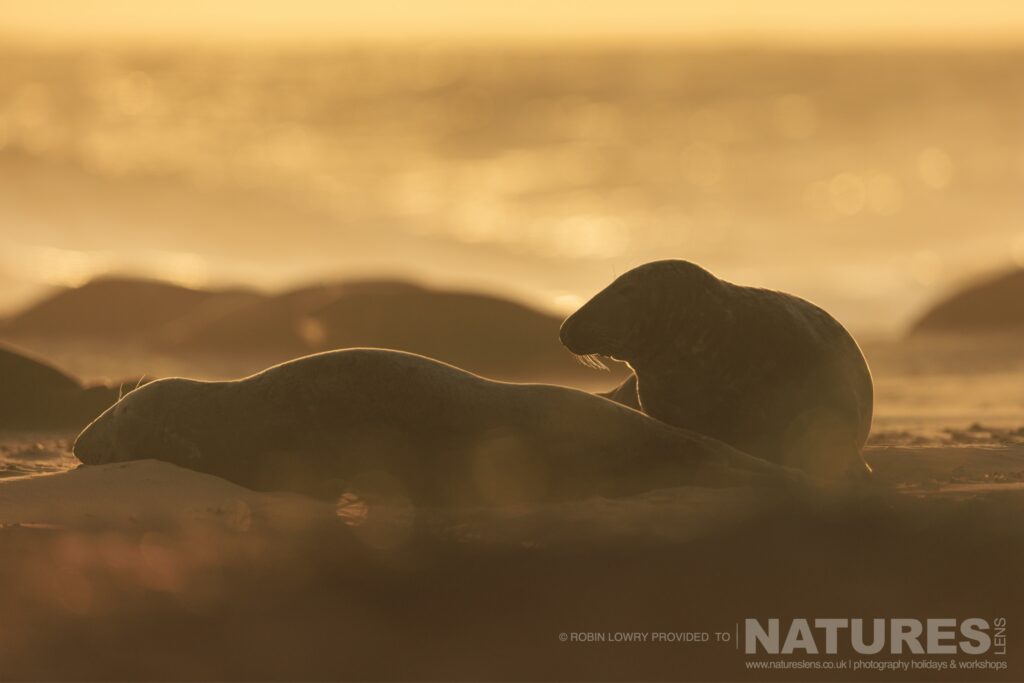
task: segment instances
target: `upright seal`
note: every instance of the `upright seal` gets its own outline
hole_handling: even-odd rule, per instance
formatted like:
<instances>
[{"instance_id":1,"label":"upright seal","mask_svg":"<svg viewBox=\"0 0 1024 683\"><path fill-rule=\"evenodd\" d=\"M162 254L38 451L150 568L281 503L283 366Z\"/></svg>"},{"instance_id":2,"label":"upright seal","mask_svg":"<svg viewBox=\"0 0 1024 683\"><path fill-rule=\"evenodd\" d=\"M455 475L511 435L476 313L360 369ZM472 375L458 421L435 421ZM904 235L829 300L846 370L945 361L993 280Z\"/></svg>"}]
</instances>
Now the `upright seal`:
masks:
<instances>
[{"instance_id":1,"label":"upright seal","mask_svg":"<svg viewBox=\"0 0 1024 683\"><path fill-rule=\"evenodd\" d=\"M871 471L860 455L872 425L873 381L860 348L843 326L822 309L802 299L782 292L735 285L720 279L696 265L679 259L645 264L620 276L564 322L560 334L563 345L580 356L601 355L629 363L636 376L605 396L639 407L642 411L666 423L717 438L751 454L828 478L846 473Z\"/></svg>"}]
</instances>

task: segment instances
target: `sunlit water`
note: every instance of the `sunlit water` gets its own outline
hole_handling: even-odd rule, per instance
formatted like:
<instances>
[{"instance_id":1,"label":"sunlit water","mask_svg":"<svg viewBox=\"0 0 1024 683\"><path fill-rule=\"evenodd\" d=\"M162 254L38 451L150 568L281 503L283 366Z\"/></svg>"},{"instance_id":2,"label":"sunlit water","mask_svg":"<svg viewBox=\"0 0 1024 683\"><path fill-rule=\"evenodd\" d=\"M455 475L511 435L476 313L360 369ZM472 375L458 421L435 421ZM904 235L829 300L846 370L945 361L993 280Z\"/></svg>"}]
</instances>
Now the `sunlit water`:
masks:
<instances>
[{"instance_id":1,"label":"sunlit water","mask_svg":"<svg viewBox=\"0 0 1024 683\"><path fill-rule=\"evenodd\" d=\"M600 53L595 52L338 51L286 55L243 52L130 55L0 52L0 308L11 309L45 285L75 283L107 269L141 271L191 284L240 280L272 287L313 277L373 270L483 286L566 311L624 269L653 258L688 257L735 281L787 289L823 304L859 333L897 334L928 301L975 274L1024 262L1020 191L1024 176L1024 96L1018 85L1024 54L722 54L680 51Z\"/></svg>"}]
</instances>

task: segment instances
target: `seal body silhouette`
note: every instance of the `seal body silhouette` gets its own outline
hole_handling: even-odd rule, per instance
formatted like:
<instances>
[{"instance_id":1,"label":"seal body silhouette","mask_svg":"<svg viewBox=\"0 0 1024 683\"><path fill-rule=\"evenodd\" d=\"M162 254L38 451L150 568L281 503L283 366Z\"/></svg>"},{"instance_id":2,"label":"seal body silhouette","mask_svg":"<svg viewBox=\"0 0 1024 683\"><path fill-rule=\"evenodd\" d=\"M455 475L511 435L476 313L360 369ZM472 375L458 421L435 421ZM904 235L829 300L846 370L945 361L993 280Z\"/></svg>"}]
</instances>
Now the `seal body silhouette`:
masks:
<instances>
[{"instance_id":1,"label":"seal body silhouette","mask_svg":"<svg viewBox=\"0 0 1024 683\"><path fill-rule=\"evenodd\" d=\"M796 475L712 439L673 428L606 399L565 387L494 382L419 355L378 349L351 349L306 356L237 381L205 382L177 378L157 380L129 393L80 433L73 451L86 465L153 457L219 476L251 488L335 496L364 482L389 480L416 504L484 504L571 499L596 494L615 496L686 483L730 485L751 482L791 483Z\"/></svg>"},{"instance_id":2,"label":"seal body silhouette","mask_svg":"<svg viewBox=\"0 0 1024 683\"><path fill-rule=\"evenodd\" d=\"M649 263L623 274L564 322L560 334L566 348L579 355L603 355L629 363L636 375L604 396L633 406L666 423L714 437L753 455L830 478L845 473L870 471L860 454L870 430L873 405L872 381L866 361L852 336L824 310L802 299L780 292L734 285L687 261L672 260Z\"/></svg>"}]
</instances>

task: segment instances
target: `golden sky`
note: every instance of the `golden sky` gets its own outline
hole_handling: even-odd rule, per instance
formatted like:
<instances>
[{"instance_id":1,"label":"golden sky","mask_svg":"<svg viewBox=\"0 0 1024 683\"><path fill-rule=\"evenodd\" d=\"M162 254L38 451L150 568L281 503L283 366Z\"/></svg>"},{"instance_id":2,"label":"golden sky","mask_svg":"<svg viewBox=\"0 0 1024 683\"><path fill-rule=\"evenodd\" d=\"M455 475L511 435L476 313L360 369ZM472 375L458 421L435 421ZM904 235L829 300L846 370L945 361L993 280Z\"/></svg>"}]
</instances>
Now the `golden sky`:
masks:
<instances>
[{"instance_id":1,"label":"golden sky","mask_svg":"<svg viewBox=\"0 0 1024 683\"><path fill-rule=\"evenodd\" d=\"M24 42L71 43L112 40L148 43L156 41L241 42L466 41L550 42L563 43L665 41L830 45L843 44L993 44L1014 45L1024 40L1024 2L1008 0L862 0L855 2L812 0L720 0L696 2L687 0L358 0L34 0L0 0L0 36Z\"/></svg>"}]
</instances>

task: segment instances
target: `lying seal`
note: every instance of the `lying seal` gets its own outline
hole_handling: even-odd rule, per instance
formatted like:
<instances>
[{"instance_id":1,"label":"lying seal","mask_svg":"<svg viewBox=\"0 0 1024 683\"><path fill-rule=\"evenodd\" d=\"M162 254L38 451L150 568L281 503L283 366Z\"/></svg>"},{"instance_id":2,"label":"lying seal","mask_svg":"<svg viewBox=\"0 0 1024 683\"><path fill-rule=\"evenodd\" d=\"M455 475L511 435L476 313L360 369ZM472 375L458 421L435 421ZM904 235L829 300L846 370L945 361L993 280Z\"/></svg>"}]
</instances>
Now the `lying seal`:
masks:
<instances>
[{"instance_id":1,"label":"lying seal","mask_svg":"<svg viewBox=\"0 0 1024 683\"><path fill-rule=\"evenodd\" d=\"M564 322L560 334L563 344L576 355L602 355L629 363L636 375L607 395L667 423L713 437L759 457L831 478L847 471L870 471L860 455L871 426L873 394L871 375L859 347L844 327L819 307L789 294L731 284L687 261L671 260L650 263L623 274Z\"/></svg>"},{"instance_id":2,"label":"lying seal","mask_svg":"<svg viewBox=\"0 0 1024 683\"><path fill-rule=\"evenodd\" d=\"M49 364L9 348L0 347L0 375L3 379L3 389L0 393L0 430L79 430L119 399L119 388L103 385L83 386L81 382Z\"/></svg>"},{"instance_id":3,"label":"lying seal","mask_svg":"<svg viewBox=\"0 0 1024 683\"><path fill-rule=\"evenodd\" d=\"M706 437L678 430L606 399L564 387L495 382L415 354L377 349L352 349L316 354L281 364L239 381L206 382L175 378L158 380L129 393L79 434L73 453L86 465L152 457L219 476L251 488L335 496L380 473L403 488L407 498L418 504L481 504L570 499L596 494L615 496L686 483L729 485L750 482L792 483L798 475Z\"/></svg>"}]
</instances>

